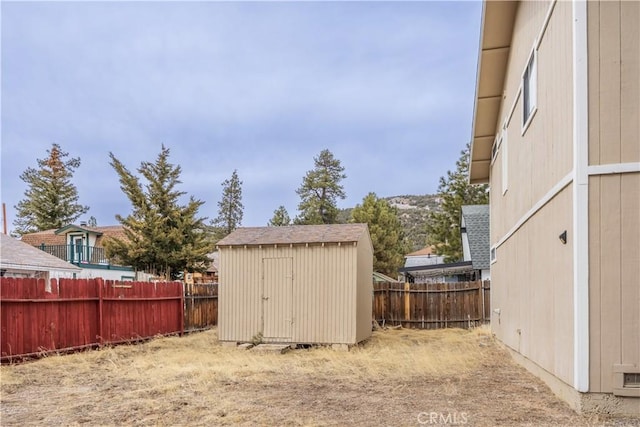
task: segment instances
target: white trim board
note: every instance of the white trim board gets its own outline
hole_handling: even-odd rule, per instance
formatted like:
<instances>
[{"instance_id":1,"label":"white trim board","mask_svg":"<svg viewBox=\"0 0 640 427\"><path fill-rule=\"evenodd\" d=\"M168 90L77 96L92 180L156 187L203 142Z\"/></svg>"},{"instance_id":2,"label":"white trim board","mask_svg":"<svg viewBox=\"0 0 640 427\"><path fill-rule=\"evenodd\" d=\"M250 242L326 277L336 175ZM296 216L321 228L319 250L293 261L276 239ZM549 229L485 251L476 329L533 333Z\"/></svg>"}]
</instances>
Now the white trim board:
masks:
<instances>
[{"instance_id":1,"label":"white trim board","mask_svg":"<svg viewBox=\"0 0 640 427\"><path fill-rule=\"evenodd\" d=\"M552 199L573 182L573 172L570 172L557 183L528 211L519 219L516 223L494 246L496 249L504 243L528 221L532 217L541 209L549 203Z\"/></svg>"},{"instance_id":2,"label":"white trim board","mask_svg":"<svg viewBox=\"0 0 640 427\"><path fill-rule=\"evenodd\" d=\"M550 189L532 208L527 211L505 235L493 246L497 248L503 244L536 213L552 200L557 194L574 181L574 171L571 171ZM640 173L640 162L634 162L630 163L621 163L601 165L592 165L587 167L587 175L591 176L628 173Z\"/></svg>"},{"instance_id":3,"label":"white trim board","mask_svg":"<svg viewBox=\"0 0 640 427\"><path fill-rule=\"evenodd\" d=\"M574 378L573 387L580 392L589 392L590 339L589 314L589 195L588 153L589 143L588 88L587 4L586 0L573 0L572 5L572 18L573 106L573 248L573 300L574 304L573 317L574 343L573 356Z\"/></svg>"},{"instance_id":4,"label":"white trim board","mask_svg":"<svg viewBox=\"0 0 640 427\"><path fill-rule=\"evenodd\" d=\"M587 173L589 176L598 175L619 174L626 173L635 173L640 172L640 162L631 162L627 163L619 163L611 164L595 165L591 165L587 167Z\"/></svg>"},{"instance_id":5,"label":"white trim board","mask_svg":"<svg viewBox=\"0 0 640 427\"><path fill-rule=\"evenodd\" d=\"M546 14L540 31L535 41L534 48L536 51L539 47L545 34L547 28L554 10L557 0L553 0L550 4Z\"/></svg>"}]
</instances>

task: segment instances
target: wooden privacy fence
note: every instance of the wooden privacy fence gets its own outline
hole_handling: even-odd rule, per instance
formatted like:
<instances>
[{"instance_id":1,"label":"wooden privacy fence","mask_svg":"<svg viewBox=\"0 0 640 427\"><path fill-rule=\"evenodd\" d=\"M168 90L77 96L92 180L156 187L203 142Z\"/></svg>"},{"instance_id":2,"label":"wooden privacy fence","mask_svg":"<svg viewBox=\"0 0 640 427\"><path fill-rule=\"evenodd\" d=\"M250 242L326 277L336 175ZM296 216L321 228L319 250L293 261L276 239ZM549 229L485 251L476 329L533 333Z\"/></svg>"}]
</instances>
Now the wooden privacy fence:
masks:
<instances>
[{"instance_id":1,"label":"wooden privacy fence","mask_svg":"<svg viewBox=\"0 0 640 427\"><path fill-rule=\"evenodd\" d=\"M79 349L104 344L111 344L134 341L160 335L180 333L203 329L214 324L217 316L217 285L198 285L190 290L191 295L185 296L183 284L179 282L156 283L142 282L118 282L99 279L52 279L48 282L42 279L1 278L0 286L0 359L35 356L51 351Z\"/></svg>"},{"instance_id":2,"label":"wooden privacy fence","mask_svg":"<svg viewBox=\"0 0 640 427\"><path fill-rule=\"evenodd\" d=\"M490 281L477 281L473 282L419 284L409 283L374 283L373 312L373 319L381 325L401 326L409 328L432 329L452 327L468 328L489 321L490 317Z\"/></svg>"},{"instance_id":3,"label":"wooden privacy fence","mask_svg":"<svg viewBox=\"0 0 640 427\"><path fill-rule=\"evenodd\" d=\"M217 324L218 308L218 284L183 284L179 282L160 283L107 281L102 279L52 279L48 282L42 279L2 278L0 282L0 360L41 355L53 351L79 349L99 345L135 341L155 336L203 330ZM490 282L472 282L425 284L393 283L374 283L373 306L373 318L381 325L428 329L475 326L490 320Z\"/></svg>"},{"instance_id":4,"label":"wooden privacy fence","mask_svg":"<svg viewBox=\"0 0 640 427\"><path fill-rule=\"evenodd\" d=\"M209 283L207 284L185 284L184 294L185 296L185 331L190 332L203 330L217 324L218 310L218 283Z\"/></svg>"}]
</instances>

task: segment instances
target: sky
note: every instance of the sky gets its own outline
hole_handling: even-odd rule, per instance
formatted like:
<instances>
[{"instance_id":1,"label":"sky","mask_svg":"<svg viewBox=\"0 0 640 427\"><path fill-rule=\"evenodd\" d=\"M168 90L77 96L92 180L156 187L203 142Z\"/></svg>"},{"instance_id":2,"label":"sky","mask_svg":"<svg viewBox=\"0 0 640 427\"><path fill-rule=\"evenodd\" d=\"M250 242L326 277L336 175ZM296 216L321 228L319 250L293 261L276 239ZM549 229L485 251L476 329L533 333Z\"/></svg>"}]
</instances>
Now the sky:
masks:
<instances>
[{"instance_id":1,"label":"sky","mask_svg":"<svg viewBox=\"0 0 640 427\"><path fill-rule=\"evenodd\" d=\"M439 177L451 170L471 135L482 5L479 1L277 2L0 2L1 37L1 129L1 198L7 209L8 230L14 229L15 208L28 186L18 176L46 156L53 142L81 162L72 179L79 192L79 202L91 208L78 222L94 216L100 225L116 225L115 214L129 215L132 204L120 190L118 176L109 164L110 151L133 172L144 161L155 161L163 144L170 149L170 162L182 167L180 190L205 202L198 215L216 218L224 180L237 170L242 184L244 211L243 226L264 226L282 204L294 218L299 200L296 190L322 150L329 149L345 168L346 179L342 182L347 198L337 202L340 208L357 206L370 191L380 196L436 193Z\"/></svg>"}]
</instances>

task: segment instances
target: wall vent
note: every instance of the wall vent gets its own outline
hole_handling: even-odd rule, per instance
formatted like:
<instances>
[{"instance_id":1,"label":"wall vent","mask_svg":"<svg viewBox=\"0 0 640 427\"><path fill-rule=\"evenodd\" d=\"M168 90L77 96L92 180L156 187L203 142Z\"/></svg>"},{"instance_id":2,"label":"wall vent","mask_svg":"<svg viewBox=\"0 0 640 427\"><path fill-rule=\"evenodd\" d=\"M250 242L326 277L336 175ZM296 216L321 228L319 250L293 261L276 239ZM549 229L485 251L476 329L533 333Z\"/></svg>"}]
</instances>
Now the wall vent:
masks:
<instances>
[{"instance_id":1,"label":"wall vent","mask_svg":"<svg viewBox=\"0 0 640 427\"><path fill-rule=\"evenodd\" d=\"M623 387L628 388L626 387L633 388L640 388L640 373L624 373Z\"/></svg>"},{"instance_id":2,"label":"wall vent","mask_svg":"<svg viewBox=\"0 0 640 427\"><path fill-rule=\"evenodd\" d=\"M640 397L640 367L629 364L615 364L613 367L613 394L619 396Z\"/></svg>"}]
</instances>

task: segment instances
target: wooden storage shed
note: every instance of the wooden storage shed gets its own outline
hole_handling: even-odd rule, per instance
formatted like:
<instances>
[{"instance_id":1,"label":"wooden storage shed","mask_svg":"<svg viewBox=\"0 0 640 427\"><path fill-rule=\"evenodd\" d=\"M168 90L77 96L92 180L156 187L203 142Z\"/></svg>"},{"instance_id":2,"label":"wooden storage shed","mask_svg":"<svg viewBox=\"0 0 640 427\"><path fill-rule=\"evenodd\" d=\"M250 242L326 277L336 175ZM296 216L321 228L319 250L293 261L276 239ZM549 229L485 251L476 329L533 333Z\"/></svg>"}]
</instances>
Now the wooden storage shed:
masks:
<instances>
[{"instance_id":1,"label":"wooden storage shed","mask_svg":"<svg viewBox=\"0 0 640 427\"><path fill-rule=\"evenodd\" d=\"M282 343L335 344L355 344L370 337L372 313L372 276L373 250L367 224L319 225L239 228L218 243L219 257L219 308L218 331L220 341L239 342L250 342L260 338L263 342Z\"/></svg>"}]
</instances>

